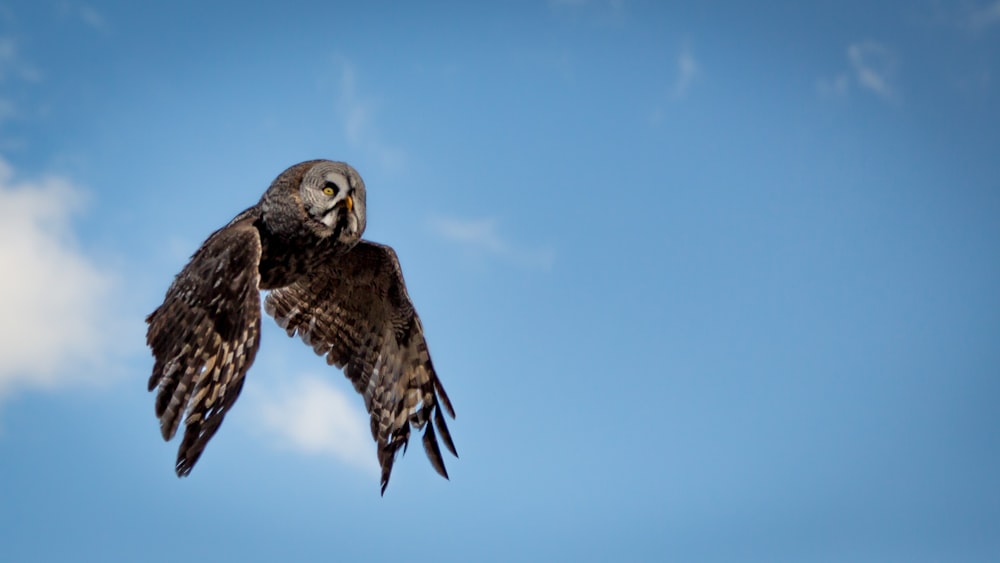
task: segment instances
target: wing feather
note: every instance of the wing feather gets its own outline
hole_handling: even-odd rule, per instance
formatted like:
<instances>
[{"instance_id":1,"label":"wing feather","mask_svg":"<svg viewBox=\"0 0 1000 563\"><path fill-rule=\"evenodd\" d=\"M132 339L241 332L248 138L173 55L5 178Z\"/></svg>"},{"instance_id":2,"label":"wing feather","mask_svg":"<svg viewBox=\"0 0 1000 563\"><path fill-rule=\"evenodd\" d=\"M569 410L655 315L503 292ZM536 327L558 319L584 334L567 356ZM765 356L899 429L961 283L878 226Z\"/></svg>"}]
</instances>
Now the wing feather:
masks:
<instances>
[{"instance_id":1,"label":"wing feather","mask_svg":"<svg viewBox=\"0 0 1000 563\"><path fill-rule=\"evenodd\" d=\"M259 345L260 312L258 267L261 253L260 237L248 210L209 237L176 278L168 290L163 304L147 317L147 341L156 360L147 386L150 391L158 388L154 411L160 420L163 439L171 440L184 418L185 430L178 452L175 470L180 477L189 473L240 393L245 375L253 361Z\"/></svg>"},{"instance_id":2,"label":"wing feather","mask_svg":"<svg viewBox=\"0 0 1000 563\"><path fill-rule=\"evenodd\" d=\"M323 265L304 279L290 286L272 291L265 300L264 308L291 337L296 334L332 365L342 368L358 393L362 395L370 417L372 434L377 444L377 456L382 469L381 487L384 494L396 454L407 447L411 427L424 430L423 441L428 458L437 472L448 477L437 439L435 425L447 449L457 457L457 452L440 410L439 401L451 417L456 416L433 367L419 318L407 293L397 257L390 247L362 240L351 251Z\"/></svg>"}]
</instances>

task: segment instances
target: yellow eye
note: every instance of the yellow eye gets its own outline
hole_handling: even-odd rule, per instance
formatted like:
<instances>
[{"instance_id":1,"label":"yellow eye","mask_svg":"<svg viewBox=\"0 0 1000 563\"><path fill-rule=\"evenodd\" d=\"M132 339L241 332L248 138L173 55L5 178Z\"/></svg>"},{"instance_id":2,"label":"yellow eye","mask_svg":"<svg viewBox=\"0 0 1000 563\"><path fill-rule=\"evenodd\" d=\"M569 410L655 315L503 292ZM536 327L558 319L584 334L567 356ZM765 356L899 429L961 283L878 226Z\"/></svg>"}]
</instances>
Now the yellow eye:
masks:
<instances>
[{"instance_id":1,"label":"yellow eye","mask_svg":"<svg viewBox=\"0 0 1000 563\"><path fill-rule=\"evenodd\" d=\"M322 190L325 195L330 196L334 195L335 194L335 190L331 187L327 186Z\"/></svg>"}]
</instances>

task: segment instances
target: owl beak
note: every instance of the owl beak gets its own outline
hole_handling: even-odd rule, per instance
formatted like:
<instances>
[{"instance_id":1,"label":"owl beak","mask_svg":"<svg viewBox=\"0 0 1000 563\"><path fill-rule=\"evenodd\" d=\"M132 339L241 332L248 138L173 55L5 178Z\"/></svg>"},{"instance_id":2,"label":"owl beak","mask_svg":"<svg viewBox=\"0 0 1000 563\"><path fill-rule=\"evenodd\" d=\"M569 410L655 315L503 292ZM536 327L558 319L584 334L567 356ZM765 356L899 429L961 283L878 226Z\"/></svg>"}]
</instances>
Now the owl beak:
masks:
<instances>
[{"instance_id":1,"label":"owl beak","mask_svg":"<svg viewBox=\"0 0 1000 563\"><path fill-rule=\"evenodd\" d=\"M345 197L345 205L348 211L352 211L353 207L353 198L349 195Z\"/></svg>"}]
</instances>

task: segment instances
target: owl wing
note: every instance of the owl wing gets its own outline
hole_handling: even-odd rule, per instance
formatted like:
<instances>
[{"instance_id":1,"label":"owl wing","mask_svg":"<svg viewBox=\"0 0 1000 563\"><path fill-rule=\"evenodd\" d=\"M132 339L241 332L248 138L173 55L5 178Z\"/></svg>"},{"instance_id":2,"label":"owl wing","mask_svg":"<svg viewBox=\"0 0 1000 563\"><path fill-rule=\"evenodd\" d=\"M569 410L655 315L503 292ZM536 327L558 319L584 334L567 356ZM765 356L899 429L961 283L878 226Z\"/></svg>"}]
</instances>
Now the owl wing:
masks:
<instances>
[{"instance_id":1,"label":"owl wing","mask_svg":"<svg viewBox=\"0 0 1000 563\"><path fill-rule=\"evenodd\" d=\"M442 405L453 419L454 411L433 367L419 318L407 293L398 260L392 248L362 240L349 252L324 264L305 279L290 286L272 291L265 300L264 308L291 337L296 333L331 365L341 368L363 398L371 419L371 429L381 467L381 490L384 495L396 454L401 448L405 451L412 426L419 431L426 425L423 442L427 456L438 473L448 478L436 437L435 426L448 450L458 457L440 409Z\"/></svg>"},{"instance_id":2,"label":"owl wing","mask_svg":"<svg viewBox=\"0 0 1000 563\"><path fill-rule=\"evenodd\" d=\"M150 391L158 387L155 409L165 441L173 437L186 410L185 430L176 461L176 472L180 477L188 474L240 393L246 372L253 361L259 345L260 309L258 266L261 254L261 243L250 209L209 237L172 283L162 304L148 316L147 342L156 358L148 386Z\"/></svg>"}]
</instances>

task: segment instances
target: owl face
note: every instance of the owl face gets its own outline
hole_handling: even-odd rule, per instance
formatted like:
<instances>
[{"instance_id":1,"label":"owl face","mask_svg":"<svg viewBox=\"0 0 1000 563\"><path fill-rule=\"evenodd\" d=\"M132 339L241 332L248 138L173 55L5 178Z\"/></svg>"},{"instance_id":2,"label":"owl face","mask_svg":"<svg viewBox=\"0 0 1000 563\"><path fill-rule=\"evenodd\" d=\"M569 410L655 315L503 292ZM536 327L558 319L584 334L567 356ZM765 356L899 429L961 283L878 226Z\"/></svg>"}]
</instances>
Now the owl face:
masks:
<instances>
[{"instance_id":1,"label":"owl face","mask_svg":"<svg viewBox=\"0 0 1000 563\"><path fill-rule=\"evenodd\" d=\"M365 186L360 176L354 168L344 162L319 161L306 171L299 187L299 194L308 218L318 223L316 231L325 236L336 236L338 242L352 246L359 240L365 228Z\"/></svg>"}]
</instances>

